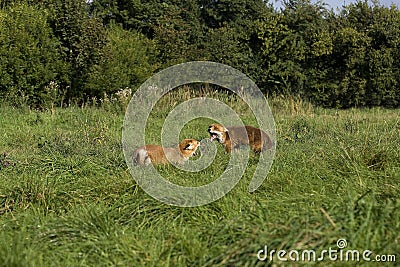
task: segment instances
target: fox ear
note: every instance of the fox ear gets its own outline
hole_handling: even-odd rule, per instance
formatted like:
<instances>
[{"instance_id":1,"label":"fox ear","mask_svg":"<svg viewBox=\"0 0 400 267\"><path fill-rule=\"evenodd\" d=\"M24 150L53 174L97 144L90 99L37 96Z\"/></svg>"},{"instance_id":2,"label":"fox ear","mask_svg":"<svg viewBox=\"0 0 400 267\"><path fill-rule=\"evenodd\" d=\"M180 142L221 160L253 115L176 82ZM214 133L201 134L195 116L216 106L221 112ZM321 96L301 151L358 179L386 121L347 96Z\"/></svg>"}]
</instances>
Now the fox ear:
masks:
<instances>
[{"instance_id":1,"label":"fox ear","mask_svg":"<svg viewBox=\"0 0 400 267\"><path fill-rule=\"evenodd\" d=\"M185 150L189 150L193 149L193 144L187 144L184 149Z\"/></svg>"}]
</instances>

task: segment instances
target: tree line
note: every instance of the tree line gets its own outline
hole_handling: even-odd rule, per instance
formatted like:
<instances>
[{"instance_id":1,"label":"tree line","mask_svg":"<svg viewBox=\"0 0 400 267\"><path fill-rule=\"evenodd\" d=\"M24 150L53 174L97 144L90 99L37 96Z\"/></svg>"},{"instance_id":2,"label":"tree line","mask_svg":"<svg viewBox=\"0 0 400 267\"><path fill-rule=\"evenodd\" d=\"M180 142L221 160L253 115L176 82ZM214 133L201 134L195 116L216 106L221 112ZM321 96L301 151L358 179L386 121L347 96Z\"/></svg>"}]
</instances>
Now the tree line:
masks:
<instances>
[{"instance_id":1,"label":"tree line","mask_svg":"<svg viewBox=\"0 0 400 267\"><path fill-rule=\"evenodd\" d=\"M92 0L2 0L0 5L0 94L3 100L18 104L41 106L48 102L60 104L70 101L85 101L94 97L101 98L127 88L134 90L155 72L174 64L196 60L207 60L227 64L238 69L253 79L264 93L270 95L290 94L300 96L322 106L339 108L380 106L393 108L400 106L400 11L396 6L386 7L375 1L371 4L364 0L344 6L339 10L332 10L322 3L312 3L308 0L284 0L284 7L278 11L266 0Z\"/></svg>"}]
</instances>

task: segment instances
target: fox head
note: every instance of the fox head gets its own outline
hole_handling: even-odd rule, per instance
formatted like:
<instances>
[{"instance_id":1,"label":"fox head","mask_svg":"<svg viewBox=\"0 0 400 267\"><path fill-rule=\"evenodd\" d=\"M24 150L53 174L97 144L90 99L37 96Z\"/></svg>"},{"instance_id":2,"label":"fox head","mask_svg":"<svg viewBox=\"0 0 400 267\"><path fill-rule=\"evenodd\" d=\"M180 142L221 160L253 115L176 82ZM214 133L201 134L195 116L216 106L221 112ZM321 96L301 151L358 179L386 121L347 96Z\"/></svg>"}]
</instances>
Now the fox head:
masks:
<instances>
[{"instance_id":1,"label":"fox head","mask_svg":"<svg viewBox=\"0 0 400 267\"><path fill-rule=\"evenodd\" d=\"M200 142L194 139L184 139L179 145L179 147L180 151L185 158L187 158L191 156L195 156L196 155L196 151L200 143Z\"/></svg>"},{"instance_id":2,"label":"fox head","mask_svg":"<svg viewBox=\"0 0 400 267\"><path fill-rule=\"evenodd\" d=\"M228 131L225 127L219 124L211 124L208 129L208 131L211 137L210 140L212 141L216 140L221 143L223 143L225 142Z\"/></svg>"}]
</instances>

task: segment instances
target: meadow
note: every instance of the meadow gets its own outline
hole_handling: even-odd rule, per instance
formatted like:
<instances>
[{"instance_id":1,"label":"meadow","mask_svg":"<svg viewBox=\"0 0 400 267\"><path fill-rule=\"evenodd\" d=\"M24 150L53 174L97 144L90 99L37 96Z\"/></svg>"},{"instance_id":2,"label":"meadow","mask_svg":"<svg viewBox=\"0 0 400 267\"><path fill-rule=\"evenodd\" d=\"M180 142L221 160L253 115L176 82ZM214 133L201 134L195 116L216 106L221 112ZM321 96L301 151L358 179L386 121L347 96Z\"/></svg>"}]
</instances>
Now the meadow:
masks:
<instances>
[{"instance_id":1,"label":"meadow","mask_svg":"<svg viewBox=\"0 0 400 267\"><path fill-rule=\"evenodd\" d=\"M204 206L188 208L167 205L152 198L139 187L131 176L124 160L121 142L121 134L124 115L124 104L108 101L99 106L92 104L62 108L53 107L46 111L37 111L25 107L15 108L3 103L0 107L0 266L287 266L322 265L347 266L349 262L329 259L327 254L322 261L283 261L276 257L261 262L256 256L261 249L293 251L314 250L318 253L331 249L338 250L337 241L344 238L348 244L342 250L371 250L371 262L360 259L364 266L376 266L375 256L383 255L387 262L379 262L381 266L393 266L400 258L400 111L380 108L339 110L319 108L294 97L277 96L267 99L275 118L277 134L277 148L275 158L269 174L260 188L251 194L246 190L258 157L253 153L243 178L229 194L215 202ZM183 184L200 185L218 177L229 159L219 144L217 155L221 160L200 173L184 173L170 166L157 168L161 173ZM168 109L187 98L189 94L173 95L159 103L149 124L149 141L158 142L158 133ZM199 139L207 137L208 119L198 119L185 127L183 133ZM221 98L234 107L246 123L253 124L255 120L234 97L216 92L212 97Z\"/></svg>"}]
</instances>

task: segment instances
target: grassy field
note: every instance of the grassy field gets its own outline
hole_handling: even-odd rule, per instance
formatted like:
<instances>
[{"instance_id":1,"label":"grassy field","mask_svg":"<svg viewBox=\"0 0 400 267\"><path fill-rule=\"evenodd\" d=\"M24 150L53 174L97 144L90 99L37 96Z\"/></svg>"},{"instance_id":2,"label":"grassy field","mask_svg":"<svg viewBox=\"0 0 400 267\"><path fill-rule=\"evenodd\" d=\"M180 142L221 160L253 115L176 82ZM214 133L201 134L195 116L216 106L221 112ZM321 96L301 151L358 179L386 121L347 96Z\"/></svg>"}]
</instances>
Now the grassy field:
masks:
<instances>
[{"instance_id":1,"label":"grassy field","mask_svg":"<svg viewBox=\"0 0 400 267\"><path fill-rule=\"evenodd\" d=\"M371 261L378 255L395 255L398 264L400 256L400 110L371 109L333 110L320 109L293 98L274 98L269 100L276 122L278 143L275 159L268 177L257 191L251 194L246 191L256 161L253 153L244 177L228 195L209 205L192 208L170 206L157 201L141 190L130 175L123 158L121 136L124 113L118 104L109 104L102 107L73 107L43 112L0 105L0 266L278 266L327 265L346 266L350 262L330 260L326 254L323 263L310 261L286 262L279 260L276 254L272 261L260 261L256 256L260 249L293 251L315 250L318 257L323 250L338 250L337 239L345 239L348 245L342 250L371 250ZM200 185L218 177L229 158L219 145L218 155L222 160L199 173L183 173L171 167L160 167L158 171L178 182ZM160 103L159 109L155 110L149 139L156 142L158 130L170 104ZM209 121L198 119L184 129L188 135L191 131L195 138L204 138ZM252 124L251 116L241 111L244 122ZM364 266L376 266L377 262L366 262L360 259ZM381 262L379 266L394 266L393 262ZM236 99L227 99L235 104Z\"/></svg>"}]
</instances>

